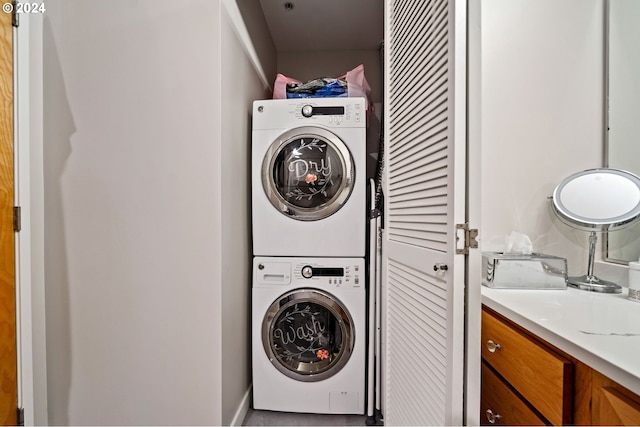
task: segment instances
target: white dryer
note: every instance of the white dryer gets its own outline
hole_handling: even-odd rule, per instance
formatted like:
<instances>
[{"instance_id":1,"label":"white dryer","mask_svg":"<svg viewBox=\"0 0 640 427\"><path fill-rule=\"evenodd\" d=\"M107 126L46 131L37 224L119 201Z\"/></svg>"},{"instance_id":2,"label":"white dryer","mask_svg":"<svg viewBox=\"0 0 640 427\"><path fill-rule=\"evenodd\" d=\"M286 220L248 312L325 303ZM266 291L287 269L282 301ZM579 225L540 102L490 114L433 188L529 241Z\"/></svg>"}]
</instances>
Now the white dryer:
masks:
<instances>
[{"instance_id":1,"label":"white dryer","mask_svg":"<svg viewBox=\"0 0 640 427\"><path fill-rule=\"evenodd\" d=\"M366 308L364 259L350 258L282 258L256 257L253 266L252 325L253 409L308 413L339 414L363 414L365 398Z\"/></svg>"},{"instance_id":2,"label":"white dryer","mask_svg":"<svg viewBox=\"0 0 640 427\"><path fill-rule=\"evenodd\" d=\"M255 256L308 256L365 257L366 209L366 115L364 98L305 98L297 99L255 101L253 105L252 156L252 202L253 252Z\"/></svg>"}]
</instances>

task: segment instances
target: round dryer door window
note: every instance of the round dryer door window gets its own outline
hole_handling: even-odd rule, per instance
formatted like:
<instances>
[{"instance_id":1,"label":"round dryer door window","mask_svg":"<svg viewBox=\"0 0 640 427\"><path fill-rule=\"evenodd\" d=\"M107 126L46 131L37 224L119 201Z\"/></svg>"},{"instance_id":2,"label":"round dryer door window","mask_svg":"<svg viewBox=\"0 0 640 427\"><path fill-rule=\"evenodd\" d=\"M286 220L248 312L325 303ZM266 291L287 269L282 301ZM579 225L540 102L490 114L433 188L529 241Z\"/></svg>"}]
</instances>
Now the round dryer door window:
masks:
<instances>
[{"instance_id":1,"label":"round dryer door window","mask_svg":"<svg viewBox=\"0 0 640 427\"><path fill-rule=\"evenodd\" d=\"M287 376L296 380L308 382L319 381L330 377L339 372L349 359L353 351L355 339L352 319L341 302L331 295L322 291L310 289L298 289L280 297L270 306L263 321L262 330L263 345L269 359L277 369Z\"/></svg>"},{"instance_id":2,"label":"round dryer door window","mask_svg":"<svg viewBox=\"0 0 640 427\"><path fill-rule=\"evenodd\" d=\"M340 209L348 199L353 188L355 172L350 152L344 143L334 134L321 128L309 127L300 127L286 132L272 143L263 161L262 180L265 193L275 208L285 215L298 220L307 221L319 220L328 217Z\"/></svg>"}]
</instances>

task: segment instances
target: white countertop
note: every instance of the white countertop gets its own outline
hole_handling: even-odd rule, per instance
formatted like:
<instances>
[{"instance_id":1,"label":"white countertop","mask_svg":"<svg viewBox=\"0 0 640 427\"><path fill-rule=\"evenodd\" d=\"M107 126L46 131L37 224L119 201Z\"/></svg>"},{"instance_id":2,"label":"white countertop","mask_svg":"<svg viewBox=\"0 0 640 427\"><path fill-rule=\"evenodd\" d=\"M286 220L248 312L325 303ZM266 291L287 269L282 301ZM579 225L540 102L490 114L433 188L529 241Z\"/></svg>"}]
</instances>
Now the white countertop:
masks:
<instances>
[{"instance_id":1,"label":"white countertop","mask_svg":"<svg viewBox=\"0 0 640 427\"><path fill-rule=\"evenodd\" d=\"M482 303L525 328L551 344L640 395L640 303L627 300L627 288L623 288L623 294L600 294L569 288L565 290L541 290L495 289L482 286Z\"/></svg>"}]
</instances>

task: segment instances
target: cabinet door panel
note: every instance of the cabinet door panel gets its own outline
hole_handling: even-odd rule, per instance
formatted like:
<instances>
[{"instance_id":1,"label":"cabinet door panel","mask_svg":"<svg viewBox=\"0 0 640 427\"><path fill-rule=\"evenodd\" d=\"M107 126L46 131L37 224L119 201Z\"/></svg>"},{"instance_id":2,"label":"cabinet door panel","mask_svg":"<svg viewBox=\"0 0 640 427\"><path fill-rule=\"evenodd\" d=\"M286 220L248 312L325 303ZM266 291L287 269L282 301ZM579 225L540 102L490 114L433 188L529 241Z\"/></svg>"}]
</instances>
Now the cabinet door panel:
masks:
<instances>
[{"instance_id":1,"label":"cabinet door panel","mask_svg":"<svg viewBox=\"0 0 640 427\"><path fill-rule=\"evenodd\" d=\"M540 417L501 379L483 361L481 375L482 373L481 411L480 418L482 425L546 425L545 421ZM494 416L494 423L489 422L492 413Z\"/></svg>"},{"instance_id":2,"label":"cabinet door panel","mask_svg":"<svg viewBox=\"0 0 640 427\"><path fill-rule=\"evenodd\" d=\"M593 425L592 418L591 400L592 392L592 368L585 364L577 360L572 360L574 367L574 385L573 408L573 425L588 426Z\"/></svg>"},{"instance_id":3,"label":"cabinet door panel","mask_svg":"<svg viewBox=\"0 0 640 427\"><path fill-rule=\"evenodd\" d=\"M592 416L594 425L615 425L640 426L640 397L632 393L618 384L594 370L593 375Z\"/></svg>"}]
</instances>

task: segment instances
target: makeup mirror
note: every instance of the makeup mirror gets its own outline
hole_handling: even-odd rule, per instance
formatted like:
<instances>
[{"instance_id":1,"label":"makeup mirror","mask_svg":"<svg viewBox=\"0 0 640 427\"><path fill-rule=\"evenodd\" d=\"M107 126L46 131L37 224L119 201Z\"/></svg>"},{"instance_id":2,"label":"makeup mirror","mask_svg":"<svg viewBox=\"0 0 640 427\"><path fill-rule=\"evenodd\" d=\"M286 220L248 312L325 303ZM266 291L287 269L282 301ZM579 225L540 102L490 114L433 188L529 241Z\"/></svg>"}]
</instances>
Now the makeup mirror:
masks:
<instances>
[{"instance_id":1,"label":"makeup mirror","mask_svg":"<svg viewBox=\"0 0 640 427\"><path fill-rule=\"evenodd\" d=\"M582 171L565 178L554 190L552 198L552 206L554 212L562 222L574 228L590 232L589 239L589 253L587 273L581 276L569 277L568 286L584 290L607 293L621 293L621 287L614 283L597 278L593 273L597 232L615 232L633 224L640 220L640 178L634 174L620 169L601 168Z\"/></svg>"}]
</instances>

